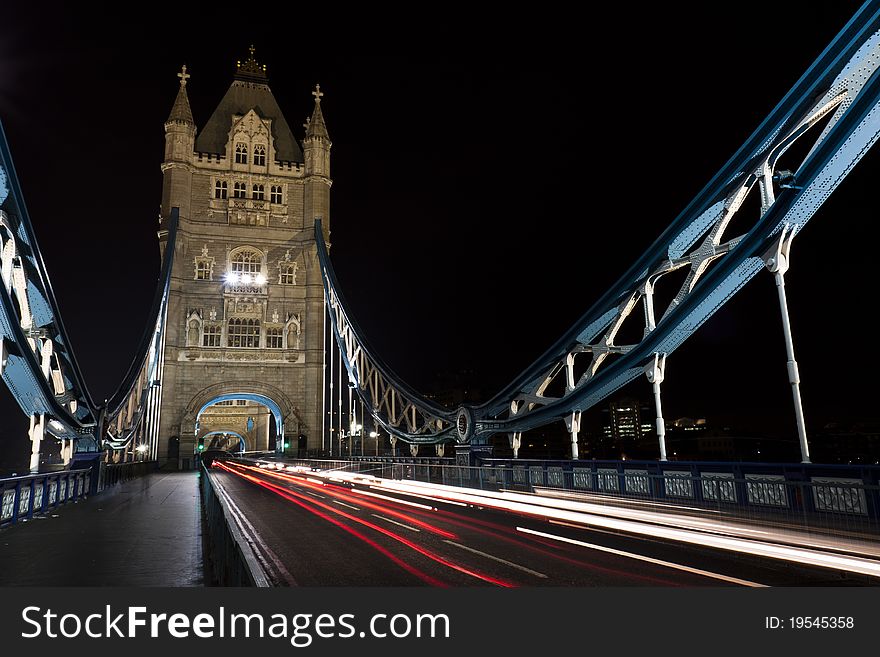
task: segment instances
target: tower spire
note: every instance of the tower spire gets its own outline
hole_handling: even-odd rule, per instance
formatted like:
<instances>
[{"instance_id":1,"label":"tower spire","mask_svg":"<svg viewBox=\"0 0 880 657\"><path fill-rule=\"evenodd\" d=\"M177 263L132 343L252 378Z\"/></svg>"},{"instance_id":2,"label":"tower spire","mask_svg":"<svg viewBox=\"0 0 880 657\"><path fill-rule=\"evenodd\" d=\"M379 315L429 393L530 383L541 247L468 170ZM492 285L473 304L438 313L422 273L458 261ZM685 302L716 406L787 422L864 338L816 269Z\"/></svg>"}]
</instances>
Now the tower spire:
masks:
<instances>
[{"instance_id":1,"label":"tower spire","mask_svg":"<svg viewBox=\"0 0 880 657\"><path fill-rule=\"evenodd\" d=\"M188 67L184 64L177 76L180 80L180 87L167 122L174 121L193 124L194 123L186 89L187 80L191 77L186 71Z\"/></svg>"},{"instance_id":2,"label":"tower spire","mask_svg":"<svg viewBox=\"0 0 880 657\"><path fill-rule=\"evenodd\" d=\"M311 92L315 99L315 104L312 116L308 121L306 125L306 138L317 137L329 139L329 137L321 109L321 98L325 95L320 90L320 85L316 83L315 90Z\"/></svg>"}]
</instances>

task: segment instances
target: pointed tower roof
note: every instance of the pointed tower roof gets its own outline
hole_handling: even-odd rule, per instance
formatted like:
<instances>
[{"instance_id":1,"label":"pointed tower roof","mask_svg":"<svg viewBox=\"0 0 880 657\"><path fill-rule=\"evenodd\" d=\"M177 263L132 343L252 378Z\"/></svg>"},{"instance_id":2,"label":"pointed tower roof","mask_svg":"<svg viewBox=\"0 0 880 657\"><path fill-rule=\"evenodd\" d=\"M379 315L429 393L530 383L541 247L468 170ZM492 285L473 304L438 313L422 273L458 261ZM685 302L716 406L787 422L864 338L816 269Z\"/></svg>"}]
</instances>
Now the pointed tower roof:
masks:
<instances>
[{"instance_id":1,"label":"pointed tower roof","mask_svg":"<svg viewBox=\"0 0 880 657\"><path fill-rule=\"evenodd\" d=\"M232 115L243 116L252 109L263 119L271 120L271 132L274 143L276 160L300 163L304 161L301 149L268 85L268 78L265 65L258 64L254 58L254 49L251 45L249 59L244 62L237 62L235 75L231 85L208 121L195 140L195 151L205 153L224 154L231 125Z\"/></svg>"},{"instance_id":2,"label":"pointed tower roof","mask_svg":"<svg viewBox=\"0 0 880 657\"><path fill-rule=\"evenodd\" d=\"M180 87L167 122L176 121L183 122L194 123L186 89L187 79L192 76L186 73L187 68L184 63L181 70L177 75L180 79Z\"/></svg>"},{"instance_id":3,"label":"pointed tower roof","mask_svg":"<svg viewBox=\"0 0 880 657\"><path fill-rule=\"evenodd\" d=\"M315 91L311 92L315 99L315 106L311 117L306 124L306 137L321 137L329 140L329 137L321 109L321 98L324 94L320 90L320 85L316 84Z\"/></svg>"}]
</instances>

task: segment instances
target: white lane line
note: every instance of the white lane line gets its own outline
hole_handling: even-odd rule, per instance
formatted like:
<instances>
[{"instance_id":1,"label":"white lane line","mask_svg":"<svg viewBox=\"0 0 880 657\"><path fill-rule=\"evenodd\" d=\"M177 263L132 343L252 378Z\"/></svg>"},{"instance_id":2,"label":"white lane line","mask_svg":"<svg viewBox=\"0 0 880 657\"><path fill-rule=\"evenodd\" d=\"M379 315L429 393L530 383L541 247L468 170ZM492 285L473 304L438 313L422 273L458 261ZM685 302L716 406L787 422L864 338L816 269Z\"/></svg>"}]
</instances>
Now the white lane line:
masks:
<instances>
[{"instance_id":1,"label":"white lane line","mask_svg":"<svg viewBox=\"0 0 880 657\"><path fill-rule=\"evenodd\" d=\"M748 587L766 587L766 585L695 568L671 562L661 560L634 553L627 552L581 541L517 526L517 531L543 537L617 555L635 559L675 569Z\"/></svg>"},{"instance_id":2,"label":"white lane line","mask_svg":"<svg viewBox=\"0 0 880 657\"><path fill-rule=\"evenodd\" d=\"M396 521L380 515L376 514L371 514L373 517L384 520L388 522L415 532L420 532L421 530Z\"/></svg>"},{"instance_id":3,"label":"white lane line","mask_svg":"<svg viewBox=\"0 0 880 657\"><path fill-rule=\"evenodd\" d=\"M409 506L429 510L437 510L430 506L407 501L388 496L375 493L374 492L352 489L351 493L362 495L378 498Z\"/></svg>"},{"instance_id":4,"label":"white lane line","mask_svg":"<svg viewBox=\"0 0 880 657\"><path fill-rule=\"evenodd\" d=\"M334 502L335 503L356 511L362 510L358 507L342 502L337 500L333 500Z\"/></svg>"},{"instance_id":5,"label":"white lane line","mask_svg":"<svg viewBox=\"0 0 880 657\"><path fill-rule=\"evenodd\" d=\"M547 575L533 570L523 566L487 553L483 552L462 544L449 540L444 540L445 543L449 544L493 560L507 565L540 578L547 578Z\"/></svg>"},{"instance_id":6,"label":"white lane line","mask_svg":"<svg viewBox=\"0 0 880 657\"><path fill-rule=\"evenodd\" d=\"M327 499L326 496L308 491L301 491L314 497L316 497L322 499Z\"/></svg>"}]
</instances>

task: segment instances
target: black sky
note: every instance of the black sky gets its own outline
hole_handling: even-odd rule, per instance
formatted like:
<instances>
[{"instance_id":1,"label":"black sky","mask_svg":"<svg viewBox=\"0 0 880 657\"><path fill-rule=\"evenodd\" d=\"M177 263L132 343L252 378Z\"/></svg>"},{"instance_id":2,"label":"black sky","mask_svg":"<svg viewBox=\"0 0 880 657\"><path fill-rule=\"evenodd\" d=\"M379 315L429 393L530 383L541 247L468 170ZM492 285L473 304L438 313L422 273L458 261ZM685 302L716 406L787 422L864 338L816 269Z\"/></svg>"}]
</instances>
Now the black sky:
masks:
<instances>
[{"instance_id":1,"label":"black sky","mask_svg":"<svg viewBox=\"0 0 880 657\"><path fill-rule=\"evenodd\" d=\"M793 11L787 3L767 3L758 11L733 15L716 10L669 6L637 11L629 5L594 12L585 24L561 25L563 17L508 17L490 33L475 24L407 42L388 36L354 43L321 33L276 5L260 26L240 26L217 10L176 14L172 38L165 10L147 9L136 24L123 24L100 10L36 5L7 7L0 28L0 111L35 229L77 356L95 399L111 396L141 336L159 265L155 232L161 190L162 126L175 97L180 64L188 66L190 99L197 126L202 127L231 81L232 69L253 41L258 60L268 65L270 85L298 138L312 106L311 88L320 82L332 149L332 256L343 291L372 344L404 379L429 392L442 371L471 370L473 385L488 397L536 358L617 279L739 147L852 15L859 5L840 2ZM872 345L877 181L880 153L870 152L795 241L788 289L808 424L873 418L878 358ZM667 417L697 416L786 435L794 433L775 290L770 275L763 273L669 359L664 396ZM648 399L648 384L640 380L627 391Z\"/></svg>"}]
</instances>

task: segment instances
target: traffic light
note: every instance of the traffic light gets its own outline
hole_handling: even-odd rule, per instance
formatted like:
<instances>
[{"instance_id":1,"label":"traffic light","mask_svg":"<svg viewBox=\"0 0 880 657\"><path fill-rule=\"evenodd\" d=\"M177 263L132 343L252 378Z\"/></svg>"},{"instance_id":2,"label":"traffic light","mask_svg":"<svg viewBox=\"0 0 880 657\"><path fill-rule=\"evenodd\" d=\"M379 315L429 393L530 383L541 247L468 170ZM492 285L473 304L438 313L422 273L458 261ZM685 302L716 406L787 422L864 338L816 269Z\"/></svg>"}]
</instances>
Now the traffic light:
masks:
<instances>
[{"instance_id":1,"label":"traffic light","mask_svg":"<svg viewBox=\"0 0 880 657\"><path fill-rule=\"evenodd\" d=\"M204 444L204 437L200 438L199 439L197 448L199 452L203 451L205 449Z\"/></svg>"},{"instance_id":2,"label":"traffic light","mask_svg":"<svg viewBox=\"0 0 880 657\"><path fill-rule=\"evenodd\" d=\"M290 447L290 441L285 439L284 442L283 447L284 445L284 449L286 449Z\"/></svg>"}]
</instances>

